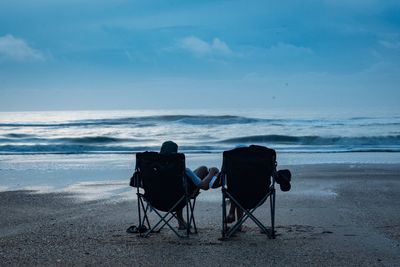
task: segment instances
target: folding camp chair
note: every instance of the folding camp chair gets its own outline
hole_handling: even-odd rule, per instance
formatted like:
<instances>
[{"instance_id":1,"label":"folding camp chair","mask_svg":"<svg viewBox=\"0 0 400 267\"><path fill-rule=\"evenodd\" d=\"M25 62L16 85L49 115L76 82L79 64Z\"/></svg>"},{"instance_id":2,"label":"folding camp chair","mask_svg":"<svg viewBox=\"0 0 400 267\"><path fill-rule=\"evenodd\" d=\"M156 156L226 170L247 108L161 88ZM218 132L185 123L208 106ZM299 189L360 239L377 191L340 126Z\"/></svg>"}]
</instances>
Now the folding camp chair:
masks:
<instances>
[{"instance_id":1,"label":"folding camp chair","mask_svg":"<svg viewBox=\"0 0 400 267\"><path fill-rule=\"evenodd\" d=\"M135 173L133 177L136 181L132 182L137 186L138 208L139 221L138 232L142 237L147 237L153 232L158 232L167 225L178 237L186 237L171 226L170 221L173 217L177 219L176 211L182 209L186 206L186 222L187 220L186 234L187 238L191 232L192 227L197 234L197 230L193 214L195 203L195 197L196 189L194 185L189 182L185 174L185 157L183 153L163 154L155 152L136 153L136 162ZM159 220L151 228L148 213L153 210L159 216ZM144 193L142 193L140 188L143 188Z\"/></svg>"},{"instance_id":2,"label":"folding camp chair","mask_svg":"<svg viewBox=\"0 0 400 267\"><path fill-rule=\"evenodd\" d=\"M235 232L239 230L243 223L249 218L260 228L263 233L267 234L269 238L275 238L274 224L275 222L275 194L276 158L275 150L260 146L252 145L248 147L241 147L231 150L223 152L223 162L221 172L223 214L222 239L226 239L232 236ZM270 200L271 228L269 229L263 224L253 215L254 211L266 201L269 196ZM245 214L231 227L227 227L227 199Z\"/></svg>"}]
</instances>

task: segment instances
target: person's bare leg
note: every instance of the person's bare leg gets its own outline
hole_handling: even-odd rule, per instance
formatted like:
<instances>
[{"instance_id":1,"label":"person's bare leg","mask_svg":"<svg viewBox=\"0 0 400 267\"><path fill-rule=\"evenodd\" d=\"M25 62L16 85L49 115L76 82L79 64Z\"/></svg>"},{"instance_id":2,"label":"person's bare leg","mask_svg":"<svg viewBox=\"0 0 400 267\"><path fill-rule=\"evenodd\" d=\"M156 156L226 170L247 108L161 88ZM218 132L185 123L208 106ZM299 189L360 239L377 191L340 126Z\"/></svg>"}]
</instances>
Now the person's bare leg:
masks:
<instances>
[{"instance_id":1,"label":"person's bare leg","mask_svg":"<svg viewBox=\"0 0 400 267\"><path fill-rule=\"evenodd\" d=\"M187 229L186 228L186 222L183 217L183 210L181 209L182 210L177 210L176 213L178 220L178 229L181 230ZM208 174L208 168L205 166L201 166L199 167L193 171L199 178L203 180Z\"/></svg>"},{"instance_id":2,"label":"person's bare leg","mask_svg":"<svg viewBox=\"0 0 400 267\"><path fill-rule=\"evenodd\" d=\"M239 221L243 216L243 211L241 209L237 208L236 209L236 214Z\"/></svg>"},{"instance_id":3,"label":"person's bare leg","mask_svg":"<svg viewBox=\"0 0 400 267\"><path fill-rule=\"evenodd\" d=\"M205 166L201 166L197 168L196 168L193 172L202 180L207 176L209 172L207 167Z\"/></svg>"},{"instance_id":4,"label":"person's bare leg","mask_svg":"<svg viewBox=\"0 0 400 267\"><path fill-rule=\"evenodd\" d=\"M235 216L235 212L236 208L235 204L231 202L230 209L228 214L226 218L227 223L232 223L236 220Z\"/></svg>"},{"instance_id":5,"label":"person's bare leg","mask_svg":"<svg viewBox=\"0 0 400 267\"><path fill-rule=\"evenodd\" d=\"M183 217L183 210L181 209L179 210L177 210L176 213L178 220L178 228L179 230L183 230L186 229L186 223Z\"/></svg>"},{"instance_id":6,"label":"person's bare leg","mask_svg":"<svg viewBox=\"0 0 400 267\"><path fill-rule=\"evenodd\" d=\"M238 222L243 216L243 212L240 208L236 207L236 213ZM242 231L242 226L244 225L242 225L237 229L240 231Z\"/></svg>"},{"instance_id":7,"label":"person's bare leg","mask_svg":"<svg viewBox=\"0 0 400 267\"><path fill-rule=\"evenodd\" d=\"M207 190L209 189L209 184L213 177L217 175L218 175L219 171L218 169L219 168L213 167L208 170L206 175L199 185L198 186L200 189ZM201 174L204 174L204 168L203 171ZM199 177L201 178L200 175ZM203 165L202 167L204 167Z\"/></svg>"}]
</instances>

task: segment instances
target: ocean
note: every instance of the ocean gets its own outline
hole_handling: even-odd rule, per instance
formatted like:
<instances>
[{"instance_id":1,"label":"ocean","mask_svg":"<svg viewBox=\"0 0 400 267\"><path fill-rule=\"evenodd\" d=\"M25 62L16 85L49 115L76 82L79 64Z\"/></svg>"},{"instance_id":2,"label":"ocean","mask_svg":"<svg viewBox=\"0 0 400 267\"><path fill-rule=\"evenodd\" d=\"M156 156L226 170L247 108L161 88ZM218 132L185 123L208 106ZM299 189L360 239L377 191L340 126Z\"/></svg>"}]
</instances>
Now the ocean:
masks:
<instances>
[{"instance_id":1,"label":"ocean","mask_svg":"<svg viewBox=\"0 0 400 267\"><path fill-rule=\"evenodd\" d=\"M179 144L179 151L185 153L187 167L192 168L203 165L220 167L222 162L222 152L239 145L260 144L277 150L278 168L295 165L314 164L400 164L400 115L392 112L364 112L362 116L348 112L318 112L255 110L216 110L142 110L120 111L67 111L45 112L0 112L0 191L17 190L32 190L42 192L65 192L77 194L87 199L95 199L107 197L135 197L128 185L135 166L135 153L145 151L158 151L163 141L172 140Z\"/></svg>"},{"instance_id":2,"label":"ocean","mask_svg":"<svg viewBox=\"0 0 400 267\"><path fill-rule=\"evenodd\" d=\"M373 152L400 153L400 114L384 114L364 116L356 116L346 113L329 115L297 112L282 114L259 110L242 111L220 110L203 111L199 110L138 110L136 111L94 111L18 112L0 113L0 155L41 154L128 154L143 151L157 151L164 140L172 140L179 144L180 151L186 153L219 153L238 145L259 144L274 148L277 152L292 153L336 153Z\"/></svg>"}]
</instances>

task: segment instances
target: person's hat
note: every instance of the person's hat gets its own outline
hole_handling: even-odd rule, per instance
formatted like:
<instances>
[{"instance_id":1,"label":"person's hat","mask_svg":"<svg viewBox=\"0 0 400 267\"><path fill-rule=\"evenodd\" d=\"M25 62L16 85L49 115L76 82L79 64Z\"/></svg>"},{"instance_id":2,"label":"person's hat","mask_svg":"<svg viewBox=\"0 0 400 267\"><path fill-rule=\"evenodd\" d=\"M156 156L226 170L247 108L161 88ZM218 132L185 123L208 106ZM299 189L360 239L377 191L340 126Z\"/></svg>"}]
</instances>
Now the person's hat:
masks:
<instances>
[{"instance_id":1,"label":"person's hat","mask_svg":"<svg viewBox=\"0 0 400 267\"><path fill-rule=\"evenodd\" d=\"M178 151L178 146L175 142L171 141L167 141L163 143L160 150L160 154L166 154L177 153Z\"/></svg>"}]
</instances>

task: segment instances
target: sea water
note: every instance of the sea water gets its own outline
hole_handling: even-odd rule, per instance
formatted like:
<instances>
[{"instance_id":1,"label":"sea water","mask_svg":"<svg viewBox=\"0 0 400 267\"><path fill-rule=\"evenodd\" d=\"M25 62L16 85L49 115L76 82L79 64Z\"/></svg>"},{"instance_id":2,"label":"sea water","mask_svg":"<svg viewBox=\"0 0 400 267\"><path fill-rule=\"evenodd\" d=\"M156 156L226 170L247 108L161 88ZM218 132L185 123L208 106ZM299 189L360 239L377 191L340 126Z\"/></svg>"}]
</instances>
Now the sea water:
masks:
<instances>
[{"instance_id":1,"label":"sea water","mask_svg":"<svg viewBox=\"0 0 400 267\"><path fill-rule=\"evenodd\" d=\"M158 151L162 142L172 140L178 143L180 152L186 153L188 166L193 168L201 164L212 165L219 165L222 158L221 153L238 145L259 144L275 149L278 156L278 164L282 165L332 163L383 163L400 164L400 112L375 111L351 112L346 111L324 112L294 110L288 111L276 111L263 109L243 110L215 109L211 110L136 110L114 111L57 111L35 112L0 112L0 189L21 188L49 185L56 186L65 186L80 182L107 181L121 181L129 178L134 167L134 153L145 151Z\"/></svg>"},{"instance_id":2,"label":"sea water","mask_svg":"<svg viewBox=\"0 0 400 267\"><path fill-rule=\"evenodd\" d=\"M0 155L33 154L108 154L133 153L148 150L158 150L161 143L166 140L172 140L179 144L180 151L186 153L219 153L238 145L259 144L274 148L277 152L296 153L338 153L361 152L400 152L400 114L386 115L353 116L349 114L309 114L305 113L281 114L258 110L248 111L215 110L209 111L199 110L173 111L153 110L151 111L93 111L0 113Z\"/></svg>"}]
</instances>

